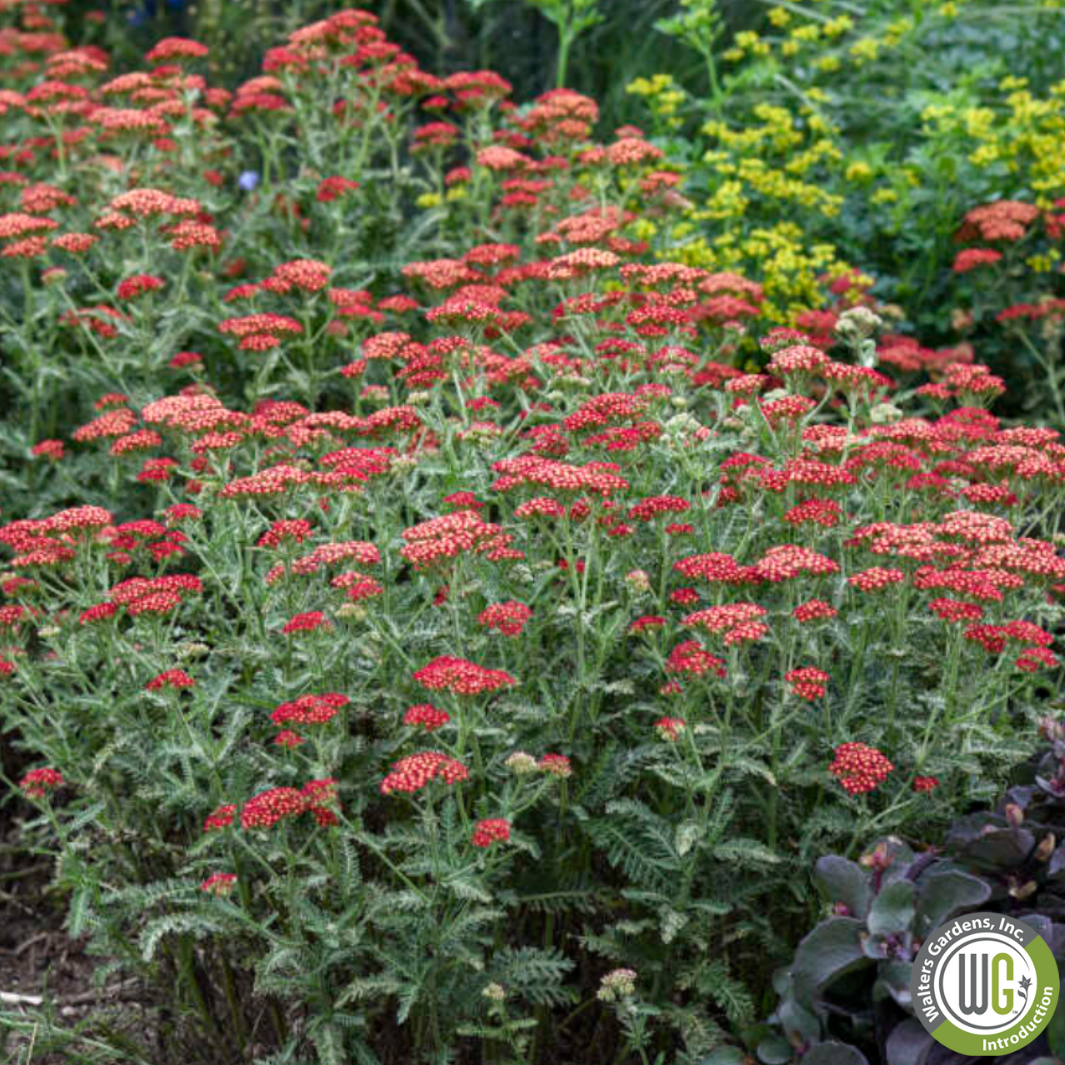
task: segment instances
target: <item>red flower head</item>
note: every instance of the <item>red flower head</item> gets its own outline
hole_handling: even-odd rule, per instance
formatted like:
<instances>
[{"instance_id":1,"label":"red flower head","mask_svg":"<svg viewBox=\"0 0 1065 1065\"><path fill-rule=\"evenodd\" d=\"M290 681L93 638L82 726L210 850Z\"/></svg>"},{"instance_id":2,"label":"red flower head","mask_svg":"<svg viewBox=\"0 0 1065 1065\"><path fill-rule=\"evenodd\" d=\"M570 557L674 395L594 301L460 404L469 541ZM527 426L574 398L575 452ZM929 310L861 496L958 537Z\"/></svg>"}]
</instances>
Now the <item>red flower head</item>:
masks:
<instances>
[{"instance_id":1,"label":"red flower head","mask_svg":"<svg viewBox=\"0 0 1065 1065\"><path fill-rule=\"evenodd\" d=\"M405 713L403 719L403 724L409 727L423 726L427 732L440 728L449 723L451 719L448 713L430 704L419 704L409 708Z\"/></svg>"},{"instance_id":2,"label":"red flower head","mask_svg":"<svg viewBox=\"0 0 1065 1065\"><path fill-rule=\"evenodd\" d=\"M572 766L569 758L563 755L550 753L542 756L537 763L538 768L544 773L555 776L561 779L566 779L572 775Z\"/></svg>"},{"instance_id":3,"label":"red flower head","mask_svg":"<svg viewBox=\"0 0 1065 1065\"><path fill-rule=\"evenodd\" d=\"M37 799L42 798L49 792L63 786L64 780L60 772L51 768L43 768L29 771L20 781L19 786L27 797Z\"/></svg>"},{"instance_id":4,"label":"red flower head","mask_svg":"<svg viewBox=\"0 0 1065 1065\"><path fill-rule=\"evenodd\" d=\"M331 628L332 624L322 611L313 611L298 614L292 617L282 628L282 634L289 634L303 632L312 632L322 628Z\"/></svg>"},{"instance_id":5,"label":"red flower head","mask_svg":"<svg viewBox=\"0 0 1065 1065\"><path fill-rule=\"evenodd\" d=\"M303 725L325 724L332 720L342 708L350 702L347 696L337 693L326 693L320 695L306 694L293 701L281 704L271 713L271 721L276 725L298 724Z\"/></svg>"},{"instance_id":6,"label":"red flower head","mask_svg":"<svg viewBox=\"0 0 1065 1065\"><path fill-rule=\"evenodd\" d=\"M219 896L228 896L236 886L237 878L235 874L227 873L215 873L203 881L199 887L202 892Z\"/></svg>"},{"instance_id":7,"label":"red flower head","mask_svg":"<svg viewBox=\"0 0 1065 1065\"><path fill-rule=\"evenodd\" d=\"M195 680L184 671L179 669L171 669L159 674L147 683L146 690L157 691L167 686L176 690L194 686Z\"/></svg>"},{"instance_id":8,"label":"red flower head","mask_svg":"<svg viewBox=\"0 0 1065 1065\"><path fill-rule=\"evenodd\" d=\"M234 821L237 808L235 804L225 804L218 807L205 819L204 828L205 833L223 829L231 826Z\"/></svg>"},{"instance_id":9,"label":"red flower head","mask_svg":"<svg viewBox=\"0 0 1065 1065\"><path fill-rule=\"evenodd\" d=\"M790 671L785 675L785 679L792 687L793 693L804 699L813 700L824 696L827 691L826 684L830 678L829 674L815 667L801 667Z\"/></svg>"},{"instance_id":10,"label":"red flower head","mask_svg":"<svg viewBox=\"0 0 1065 1065\"><path fill-rule=\"evenodd\" d=\"M283 819L298 816L306 810L308 805L305 796L293 787L275 787L254 796L245 805L241 813L241 826L244 830L259 828L271 828Z\"/></svg>"},{"instance_id":11,"label":"red flower head","mask_svg":"<svg viewBox=\"0 0 1065 1065\"><path fill-rule=\"evenodd\" d=\"M506 842L510 839L511 827L509 821L502 819L485 819L477 822L471 837L471 841L474 846L481 848L487 848L498 842Z\"/></svg>"},{"instance_id":12,"label":"red flower head","mask_svg":"<svg viewBox=\"0 0 1065 1065\"><path fill-rule=\"evenodd\" d=\"M485 627L499 631L503 636L514 637L519 636L532 615L532 611L525 604L511 600L505 602L492 604L482 611L478 617L478 623Z\"/></svg>"},{"instance_id":13,"label":"red flower head","mask_svg":"<svg viewBox=\"0 0 1065 1065\"><path fill-rule=\"evenodd\" d=\"M493 692L519 683L514 677L504 671L483 667L463 659L451 656L439 656L414 673L413 678L429 690L446 690L457 695L471 695Z\"/></svg>"},{"instance_id":14,"label":"red flower head","mask_svg":"<svg viewBox=\"0 0 1065 1065\"><path fill-rule=\"evenodd\" d=\"M453 784L469 779L468 769L462 763L438 752L429 751L416 753L401 759L394 763L380 785L380 792L387 795L397 791L408 793L415 793L425 787L434 779L439 779L447 784Z\"/></svg>"},{"instance_id":15,"label":"red flower head","mask_svg":"<svg viewBox=\"0 0 1065 1065\"><path fill-rule=\"evenodd\" d=\"M676 742L684 731L686 727L686 721L681 718L663 717L656 721L654 726L661 739L670 742Z\"/></svg>"},{"instance_id":16,"label":"red flower head","mask_svg":"<svg viewBox=\"0 0 1065 1065\"><path fill-rule=\"evenodd\" d=\"M862 794L875 790L895 767L879 750L858 742L843 743L835 749L835 759L829 767L829 772L838 777L844 789L852 795Z\"/></svg>"}]
</instances>

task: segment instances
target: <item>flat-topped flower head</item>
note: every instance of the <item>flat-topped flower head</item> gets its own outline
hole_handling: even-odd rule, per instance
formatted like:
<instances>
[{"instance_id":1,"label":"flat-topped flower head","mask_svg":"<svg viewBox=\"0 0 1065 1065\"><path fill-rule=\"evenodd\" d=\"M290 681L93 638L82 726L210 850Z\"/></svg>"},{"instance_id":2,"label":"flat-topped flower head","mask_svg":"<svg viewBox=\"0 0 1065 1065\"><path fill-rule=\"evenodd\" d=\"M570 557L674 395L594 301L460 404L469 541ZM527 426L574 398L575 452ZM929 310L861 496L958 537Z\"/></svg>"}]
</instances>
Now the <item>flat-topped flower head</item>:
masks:
<instances>
[{"instance_id":1,"label":"flat-topped flower head","mask_svg":"<svg viewBox=\"0 0 1065 1065\"><path fill-rule=\"evenodd\" d=\"M415 680L429 690L445 690L457 695L471 695L495 692L518 683L517 679L505 671L481 666L461 658L444 655L434 659L413 674Z\"/></svg>"},{"instance_id":2,"label":"flat-topped flower head","mask_svg":"<svg viewBox=\"0 0 1065 1065\"><path fill-rule=\"evenodd\" d=\"M410 755L396 761L382 781L380 787L381 793L387 795L397 791L412 794L421 790L434 780L450 785L469 779L469 771L461 762L439 752L427 751Z\"/></svg>"},{"instance_id":3,"label":"flat-topped flower head","mask_svg":"<svg viewBox=\"0 0 1065 1065\"><path fill-rule=\"evenodd\" d=\"M20 780L19 787L27 797L37 799L43 798L53 791L64 785L64 779L61 772L52 768L42 768L29 771Z\"/></svg>"},{"instance_id":4,"label":"flat-topped flower head","mask_svg":"<svg viewBox=\"0 0 1065 1065\"><path fill-rule=\"evenodd\" d=\"M428 733L444 726L450 722L451 716L445 711L427 703L412 706L405 711L403 718L403 724L409 727L421 727Z\"/></svg>"},{"instance_id":5,"label":"flat-topped flower head","mask_svg":"<svg viewBox=\"0 0 1065 1065\"><path fill-rule=\"evenodd\" d=\"M479 820L474 828L471 838L472 845L479 848L490 848L493 844L509 841L511 833L511 826L508 820L500 818Z\"/></svg>"},{"instance_id":6,"label":"flat-topped flower head","mask_svg":"<svg viewBox=\"0 0 1065 1065\"><path fill-rule=\"evenodd\" d=\"M835 758L829 767L829 772L836 776L845 790L850 794L856 795L874 791L895 767L880 751L860 742L848 742L835 748Z\"/></svg>"},{"instance_id":7,"label":"flat-topped flower head","mask_svg":"<svg viewBox=\"0 0 1065 1065\"><path fill-rule=\"evenodd\" d=\"M241 811L240 824L244 830L272 828L283 820L296 817L305 812L308 807L307 800L298 789L290 787L275 787L260 793L248 800Z\"/></svg>"},{"instance_id":8,"label":"flat-topped flower head","mask_svg":"<svg viewBox=\"0 0 1065 1065\"><path fill-rule=\"evenodd\" d=\"M205 893L221 897L225 897L231 894L237 883L237 874L225 873L214 873L200 884L200 890Z\"/></svg>"}]
</instances>

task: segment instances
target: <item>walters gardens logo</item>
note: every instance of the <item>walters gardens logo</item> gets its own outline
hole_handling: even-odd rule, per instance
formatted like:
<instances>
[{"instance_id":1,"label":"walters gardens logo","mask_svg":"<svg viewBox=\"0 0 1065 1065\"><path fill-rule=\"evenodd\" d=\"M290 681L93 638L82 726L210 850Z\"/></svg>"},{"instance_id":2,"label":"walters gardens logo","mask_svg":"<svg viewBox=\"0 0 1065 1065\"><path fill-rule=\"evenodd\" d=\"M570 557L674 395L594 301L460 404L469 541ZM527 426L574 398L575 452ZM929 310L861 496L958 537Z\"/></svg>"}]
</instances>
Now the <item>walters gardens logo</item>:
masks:
<instances>
[{"instance_id":1,"label":"walters gardens logo","mask_svg":"<svg viewBox=\"0 0 1065 1065\"><path fill-rule=\"evenodd\" d=\"M1058 967L1048 946L1028 923L998 914L976 913L945 923L930 933L913 965L910 989L916 1016L939 1043L959 1053L984 1056L1003 1055L1029 1043L1041 1034L1054 1013L1059 989Z\"/></svg>"}]
</instances>

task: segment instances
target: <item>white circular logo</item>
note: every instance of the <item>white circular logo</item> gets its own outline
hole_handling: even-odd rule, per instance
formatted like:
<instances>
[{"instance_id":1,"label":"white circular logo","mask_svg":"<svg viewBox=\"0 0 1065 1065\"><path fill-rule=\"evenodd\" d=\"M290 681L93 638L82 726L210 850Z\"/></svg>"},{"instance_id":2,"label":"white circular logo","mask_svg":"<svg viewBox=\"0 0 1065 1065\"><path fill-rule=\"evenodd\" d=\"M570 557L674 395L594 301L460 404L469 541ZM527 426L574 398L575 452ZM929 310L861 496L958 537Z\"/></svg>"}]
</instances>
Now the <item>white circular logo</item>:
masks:
<instances>
[{"instance_id":1,"label":"white circular logo","mask_svg":"<svg viewBox=\"0 0 1065 1065\"><path fill-rule=\"evenodd\" d=\"M1036 981L1035 966L1024 947L1002 933L980 931L967 936L945 950L939 964L936 985L939 1001L946 1015L957 1027L974 1034L993 1034L1007 1029L1022 1019L1034 1003L1033 986Z\"/></svg>"},{"instance_id":2,"label":"white circular logo","mask_svg":"<svg viewBox=\"0 0 1065 1065\"><path fill-rule=\"evenodd\" d=\"M912 965L910 987L915 1016L936 1041L954 1051L971 1056L997 1056L1038 1040L1055 1011L1059 990L1058 964L1045 941L1029 922L1000 913L980 912L959 916L938 926L926 937Z\"/></svg>"}]
</instances>

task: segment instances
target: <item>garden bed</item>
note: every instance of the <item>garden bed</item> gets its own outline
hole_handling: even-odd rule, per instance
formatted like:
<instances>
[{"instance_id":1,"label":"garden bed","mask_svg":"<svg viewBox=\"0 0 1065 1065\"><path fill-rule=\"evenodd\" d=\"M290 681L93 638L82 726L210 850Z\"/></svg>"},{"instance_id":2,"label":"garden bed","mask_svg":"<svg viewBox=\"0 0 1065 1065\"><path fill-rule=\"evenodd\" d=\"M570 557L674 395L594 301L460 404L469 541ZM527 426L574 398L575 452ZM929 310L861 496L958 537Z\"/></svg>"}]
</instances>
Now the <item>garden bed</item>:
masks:
<instances>
[{"instance_id":1,"label":"garden bed","mask_svg":"<svg viewBox=\"0 0 1065 1065\"><path fill-rule=\"evenodd\" d=\"M1051 2L1015 33L1016 56L1032 56L1032 82L1009 76L977 17L999 18L998 5L871 3L860 26L847 5L787 3L744 31L712 3L685 2L657 29L695 56L709 89L650 71L630 84L636 124L607 125L594 98L562 85L580 40L595 41L595 3L555 0L559 86L522 99L502 73L475 68L435 74L388 37L381 12L335 9L262 45L262 72L240 81L203 40L164 36L142 57L100 48L109 26L74 7L9 4L0 57L5 134L0 175L0 310L6 374L0 381L0 726L5 736L0 826L0 1028L16 1061L209 1065L552 1065L570 1060L616 1065L909 1065L957 1062L918 1022L909 995L911 965L936 922L980 908L1035 923L1061 959L1065 740L1056 714L1065 591L1065 376L1062 371L1065 92L1034 55L1058 39ZM1015 1065L1065 1053L1058 1013Z\"/></svg>"}]
</instances>

